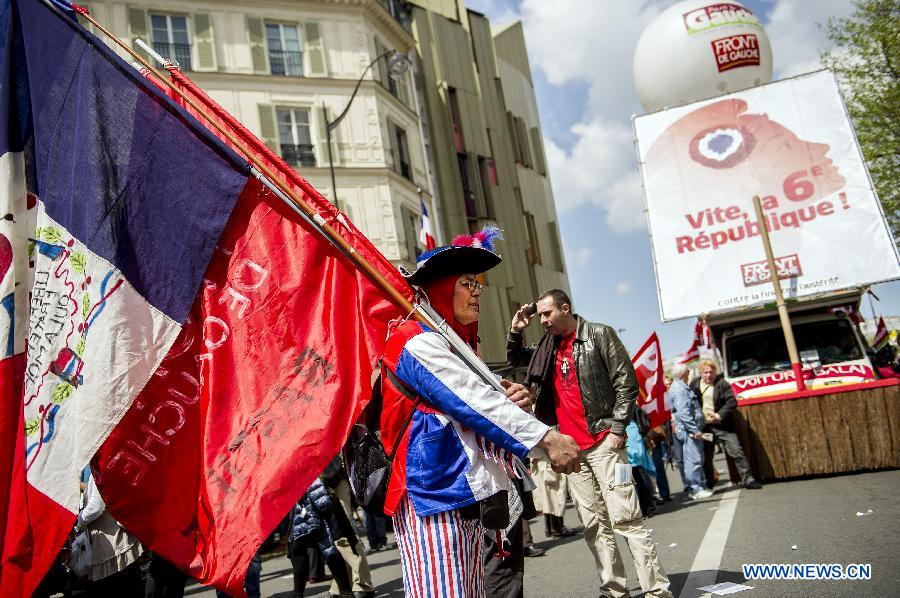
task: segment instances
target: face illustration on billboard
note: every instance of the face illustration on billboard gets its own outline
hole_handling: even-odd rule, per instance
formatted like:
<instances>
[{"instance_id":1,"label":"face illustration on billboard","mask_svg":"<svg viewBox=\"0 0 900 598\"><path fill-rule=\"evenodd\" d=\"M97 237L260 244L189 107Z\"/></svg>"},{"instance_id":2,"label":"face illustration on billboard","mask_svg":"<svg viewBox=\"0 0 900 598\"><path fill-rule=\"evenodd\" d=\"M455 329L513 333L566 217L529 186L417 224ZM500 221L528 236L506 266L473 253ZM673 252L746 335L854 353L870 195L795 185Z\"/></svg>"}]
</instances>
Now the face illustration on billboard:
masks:
<instances>
[{"instance_id":1,"label":"face illustration on billboard","mask_svg":"<svg viewBox=\"0 0 900 598\"><path fill-rule=\"evenodd\" d=\"M733 188L737 177L754 186L761 197L774 196L780 201L797 202L814 201L834 194L844 188L845 180L828 155L830 147L826 144L803 140L787 127L771 119L765 114L747 113L748 103L740 99L727 99L707 105L691 112L670 125L652 146L647 156L647 170L654 173L654 179L661 181L678 181L688 203L695 192L699 198L707 198L711 190ZM749 202L752 196L732 200Z\"/></svg>"}]
</instances>

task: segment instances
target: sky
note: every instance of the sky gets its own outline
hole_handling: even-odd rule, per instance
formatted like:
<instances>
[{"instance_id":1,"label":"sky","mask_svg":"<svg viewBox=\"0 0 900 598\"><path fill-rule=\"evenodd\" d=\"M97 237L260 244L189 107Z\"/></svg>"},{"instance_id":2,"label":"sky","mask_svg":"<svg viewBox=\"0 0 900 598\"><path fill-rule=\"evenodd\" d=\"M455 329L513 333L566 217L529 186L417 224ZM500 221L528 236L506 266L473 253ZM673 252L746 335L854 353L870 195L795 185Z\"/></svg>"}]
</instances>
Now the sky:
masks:
<instances>
[{"instance_id":1,"label":"sky","mask_svg":"<svg viewBox=\"0 0 900 598\"><path fill-rule=\"evenodd\" d=\"M687 350L692 340L694 319L661 323L639 174L637 170L631 116L643 113L632 79L632 58L641 30L674 0L465 0L468 8L485 14L496 27L519 19L523 22L558 215L575 311L590 320L604 322L621 330L622 340L634 353L654 330L660 337L663 355L668 360ZM830 45L819 26L832 17L845 17L853 10L851 0L743 0L743 4L762 20L773 50L774 80L820 69L819 54ZM900 314L900 282L876 285L873 289L880 299L874 308L886 316ZM868 299L864 300L863 315L872 317Z\"/></svg>"}]
</instances>

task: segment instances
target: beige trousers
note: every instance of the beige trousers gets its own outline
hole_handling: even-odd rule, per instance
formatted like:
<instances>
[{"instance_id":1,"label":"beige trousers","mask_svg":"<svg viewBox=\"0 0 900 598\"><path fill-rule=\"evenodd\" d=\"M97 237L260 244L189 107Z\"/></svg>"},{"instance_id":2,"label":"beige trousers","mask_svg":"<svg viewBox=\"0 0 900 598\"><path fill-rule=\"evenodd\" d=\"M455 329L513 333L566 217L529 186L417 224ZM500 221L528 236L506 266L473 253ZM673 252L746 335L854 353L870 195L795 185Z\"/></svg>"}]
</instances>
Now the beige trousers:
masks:
<instances>
[{"instance_id":1,"label":"beige trousers","mask_svg":"<svg viewBox=\"0 0 900 598\"><path fill-rule=\"evenodd\" d=\"M532 459L531 464L531 471L536 487L532 494L533 501L537 510L546 515L553 515L559 517L564 516L567 490L567 475L553 471L549 462L543 459Z\"/></svg>"},{"instance_id":2,"label":"beige trousers","mask_svg":"<svg viewBox=\"0 0 900 598\"><path fill-rule=\"evenodd\" d=\"M618 598L629 596L625 569L616 542L614 531L626 538L635 563L641 587L647 597L672 598L669 581L660 563L656 548L648 530L641 524L641 513L633 480L615 486L615 464L627 464L626 448L612 449L608 435L600 444L581 452L581 471L568 476L569 489L585 527L584 537L595 559L601 583L601 593Z\"/></svg>"},{"instance_id":3,"label":"beige trousers","mask_svg":"<svg viewBox=\"0 0 900 598\"><path fill-rule=\"evenodd\" d=\"M352 583L352 591L357 592L368 592L374 590L363 544L359 539L355 548L356 555L346 538L340 538L335 543L336 547L348 566ZM334 490L348 518L353 526L350 483L344 478ZM333 581L329 590L331 596L340 594L337 584Z\"/></svg>"}]
</instances>

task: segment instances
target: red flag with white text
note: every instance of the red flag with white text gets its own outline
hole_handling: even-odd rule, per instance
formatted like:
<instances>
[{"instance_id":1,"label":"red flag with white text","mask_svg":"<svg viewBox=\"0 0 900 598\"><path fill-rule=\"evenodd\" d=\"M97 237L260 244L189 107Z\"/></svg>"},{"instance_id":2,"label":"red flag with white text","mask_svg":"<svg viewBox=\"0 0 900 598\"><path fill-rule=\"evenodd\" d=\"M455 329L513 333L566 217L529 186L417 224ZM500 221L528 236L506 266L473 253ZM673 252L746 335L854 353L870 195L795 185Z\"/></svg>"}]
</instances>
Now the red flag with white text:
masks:
<instances>
[{"instance_id":1,"label":"red flag with white text","mask_svg":"<svg viewBox=\"0 0 900 598\"><path fill-rule=\"evenodd\" d=\"M670 419L671 413L665 401L664 369L658 337L654 331L634 357L632 361L638 381L639 391L638 405L643 409L649 418L651 427L655 427L664 423Z\"/></svg>"},{"instance_id":2,"label":"red flag with white text","mask_svg":"<svg viewBox=\"0 0 900 598\"><path fill-rule=\"evenodd\" d=\"M386 297L386 293L279 199L257 182L248 186L238 200L212 260L190 315L175 345L93 461L99 486L110 511L148 546L201 581L242 596L244 575L252 555L339 449L370 394L370 371L382 352L388 321L404 314ZM397 289L411 299L410 289L394 267L336 208L177 70L171 75L180 88L212 114L294 189Z\"/></svg>"}]
</instances>

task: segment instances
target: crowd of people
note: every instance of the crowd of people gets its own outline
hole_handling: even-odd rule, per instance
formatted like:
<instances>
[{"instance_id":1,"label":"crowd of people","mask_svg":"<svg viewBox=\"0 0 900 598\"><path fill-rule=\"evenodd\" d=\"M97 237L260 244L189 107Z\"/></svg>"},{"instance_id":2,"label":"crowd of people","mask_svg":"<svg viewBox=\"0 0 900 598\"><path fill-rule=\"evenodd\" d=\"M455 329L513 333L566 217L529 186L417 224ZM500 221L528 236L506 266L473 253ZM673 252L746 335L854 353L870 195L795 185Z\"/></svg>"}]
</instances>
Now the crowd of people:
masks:
<instances>
[{"instance_id":1,"label":"crowd of people","mask_svg":"<svg viewBox=\"0 0 900 598\"><path fill-rule=\"evenodd\" d=\"M395 323L389 331L378 382L381 397L380 440L393 459L382 512L364 512L368 549L361 540L347 469L339 456L306 491L285 518L282 531L294 578L293 598L303 597L308 583L331 579L331 596L369 598L376 595L365 555L388 549L398 549L405 596L522 597L525 558L543 556L544 550L534 546L528 521L542 516L547 537L565 537L581 533L595 561L601 596L629 596L626 573L615 535L625 537L644 593L649 597L671 597L670 584L645 519L672 498L666 472L668 463L676 465L688 500L707 499L718 477L712 459L717 444L726 452L735 485L759 489L734 430L735 396L712 362L701 362L697 379L689 381L690 369L677 364L666 381L673 420L653 429L636 403L639 390L629 353L612 327L577 316L570 296L555 288L515 313L506 336L509 366L526 369L523 383L502 380L503 393L474 372L445 337L411 318ZM73 534L85 534L91 550L80 571L89 581L86 595L141 595L137 585L151 578L155 597L183 596L186 576L171 565L144 551L139 542L109 516L91 478L86 480L85 504ZM483 286L478 276L501 262L488 237L465 237L421 255L408 281L472 350L479 352L478 320ZM244 586L250 598L260 596L261 553L252 559ZM532 321L539 321L545 333L537 344L526 346L523 334ZM564 523L568 494L583 528L571 530ZM392 528L396 544L388 544L387 528Z\"/></svg>"}]
</instances>

